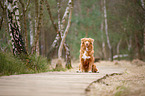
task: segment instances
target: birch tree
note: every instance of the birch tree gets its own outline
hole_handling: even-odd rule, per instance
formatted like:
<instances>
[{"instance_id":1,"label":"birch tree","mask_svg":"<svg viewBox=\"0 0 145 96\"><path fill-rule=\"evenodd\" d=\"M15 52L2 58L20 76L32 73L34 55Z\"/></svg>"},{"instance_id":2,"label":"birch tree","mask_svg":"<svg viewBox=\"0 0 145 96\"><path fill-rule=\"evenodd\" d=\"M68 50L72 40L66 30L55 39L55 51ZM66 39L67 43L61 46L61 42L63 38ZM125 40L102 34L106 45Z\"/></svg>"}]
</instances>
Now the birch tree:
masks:
<instances>
[{"instance_id":1,"label":"birch tree","mask_svg":"<svg viewBox=\"0 0 145 96\"><path fill-rule=\"evenodd\" d=\"M64 15L62 19L61 24L60 23L58 19L59 32L60 30L62 40L61 41L58 52L58 59L61 60L62 58L62 51L66 36L67 36L70 26L71 22L72 10L72 5L73 1L71 0L69 0L68 5L68 6L65 11ZM66 62L66 67L69 68L73 67L71 65L71 61L67 61L70 60L70 57L65 57L69 60L66 60L67 64ZM64 30L65 23L67 18L68 18L68 21L65 31ZM64 49L67 50L66 52L70 49ZM67 54L71 55L69 53L65 53ZM69 18L68 16L69 13ZM67 56L69 55L65 55Z\"/></svg>"},{"instance_id":2,"label":"birch tree","mask_svg":"<svg viewBox=\"0 0 145 96\"><path fill-rule=\"evenodd\" d=\"M56 37L55 38L55 39L50 47L50 48L47 54L47 59L49 60L53 57L51 55L55 50L56 49L58 48L59 44L58 44L60 40L61 36L56 23L55 23L51 13L49 3L48 4L47 0L45 0L45 2L49 16L51 21L54 28L57 33Z\"/></svg>"},{"instance_id":3,"label":"birch tree","mask_svg":"<svg viewBox=\"0 0 145 96\"><path fill-rule=\"evenodd\" d=\"M45 0L45 5L46 3L48 13L51 21L55 30L57 33L56 37L52 44L48 53L48 54L47 58L50 59L50 55L58 46L59 41L63 39L62 38L64 31L64 27L66 23L66 19L68 18L68 13L69 15L70 10L72 10L72 6L71 8L72 4L72 1L69 0L68 5L66 8L65 12L61 20L60 16L60 12L61 8L60 5L60 1L58 0L57 6L58 8L58 28L57 26L53 19L52 15L51 14L49 3L48 4L47 0ZM71 68L71 63L70 50L68 46L65 41L65 40L64 38L63 45L60 47L63 48L63 46L65 51L66 57L66 66L67 68ZM63 52L59 53L62 54L62 53Z\"/></svg>"},{"instance_id":4,"label":"birch tree","mask_svg":"<svg viewBox=\"0 0 145 96\"><path fill-rule=\"evenodd\" d=\"M23 19L24 24L23 22L24 30L25 37L24 35L25 41L25 46L27 53L28 51L28 37L27 30L26 17L26 12L30 3L30 0L28 0L26 7L24 3L22 0L19 0L20 4L21 2L22 7L22 11L23 15L22 13Z\"/></svg>"},{"instance_id":5,"label":"birch tree","mask_svg":"<svg viewBox=\"0 0 145 96\"><path fill-rule=\"evenodd\" d=\"M2 5L2 3L1 0L0 3L2 10L2 16L0 18L1 18L0 27L0 31L2 27L4 24L6 34L4 35L9 35L9 34L8 30L9 32L8 24L7 11L7 6L8 5L4 4L4 1ZM3 37L4 39L7 38L7 42L8 41L8 37L3 36L5 37ZM9 43L10 42L8 42L8 43ZM5 49L6 49L6 48L5 47Z\"/></svg>"},{"instance_id":6,"label":"birch tree","mask_svg":"<svg viewBox=\"0 0 145 96\"><path fill-rule=\"evenodd\" d=\"M9 30L11 38L13 49L13 53L14 55L27 54L24 44L22 36L20 32L21 32L19 20L19 10L18 6L17 2L18 4L17 0L13 0L9 1L11 0L6 0L7 10L7 14L8 20Z\"/></svg>"},{"instance_id":7,"label":"birch tree","mask_svg":"<svg viewBox=\"0 0 145 96\"><path fill-rule=\"evenodd\" d=\"M110 51L110 56L112 62L113 60L113 52L112 47L110 43L108 31L107 17L106 4L106 0L104 0L104 12L105 26L105 31L107 39L107 43Z\"/></svg>"},{"instance_id":8,"label":"birch tree","mask_svg":"<svg viewBox=\"0 0 145 96\"><path fill-rule=\"evenodd\" d=\"M72 0L69 0L69 5L70 3L69 8L67 8L63 18L62 20L63 24L61 24L61 32L62 34L64 27L63 29L65 22L64 24L65 20L63 19L66 19L66 15L69 13L68 22L67 26L62 37L62 38L58 52L58 58L61 59L62 55L62 50L65 39L68 33L71 22L72 10ZM69 11L70 12L68 12L68 11Z\"/></svg>"},{"instance_id":9,"label":"birch tree","mask_svg":"<svg viewBox=\"0 0 145 96\"><path fill-rule=\"evenodd\" d=\"M33 40L33 26L32 21L31 12L29 10L28 16L29 20L30 24L29 22L30 26L29 24L30 32L30 45L32 48Z\"/></svg>"},{"instance_id":10,"label":"birch tree","mask_svg":"<svg viewBox=\"0 0 145 96\"><path fill-rule=\"evenodd\" d=\"M35 53L35 51L38 57L39 53L39 37L41 25L42 16L43 12L42 14L43 8L42 3L43 5L43 0L40 0L40 15L39 16L38 21L37 23L37 19L35 23L37 24L35 27L37 26L37 30L36 28L35 31L36 29L35 36L33 43L31 54ZM38 13L36 8L36 13L38 16L37 12ZM38 0L36 0L36 1L37 1ZM38 6L37 5L37 7L38 7Z\"/></svg>"},{"instance_id":11,"label":"birch tree","mask_svg":"<svg viewBox=\"0 0 145 96\"><path fill-rule=\"evenodd\" d=\"M103 58L106 58L105 46L104 33L104 29L103 31L104 27L104 18L103 18L101 23L101 27L100 30L102 34L101 33L102 45L102 52ZM104 8L103 4L104 4L102 0L101 1L101 5L102 17L104 17L103 10L104 12Z\"/></svg>"}]
</instances>

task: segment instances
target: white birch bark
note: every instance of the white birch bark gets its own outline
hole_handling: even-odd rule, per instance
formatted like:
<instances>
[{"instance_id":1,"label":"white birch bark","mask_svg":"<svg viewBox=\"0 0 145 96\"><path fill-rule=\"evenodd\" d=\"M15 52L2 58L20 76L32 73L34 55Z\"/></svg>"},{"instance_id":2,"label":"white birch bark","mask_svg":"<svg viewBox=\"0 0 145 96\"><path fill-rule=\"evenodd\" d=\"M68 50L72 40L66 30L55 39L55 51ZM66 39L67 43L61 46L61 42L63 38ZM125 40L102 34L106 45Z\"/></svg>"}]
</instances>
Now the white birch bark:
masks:
<instances>
[{"instance_id":1,"label":"white birch bark","mask_svg":"<svg viewBox=\"0 0 145 96\"><path fill-rule=\"evenodd\" d=\"M38 4L37 0L35 1L36 3L36 8L35 6L36 10L35 9L36 13L36 19L37 25L36 24L35 29L36 27L37 26L37 30L36 28L35 30L35 36L32 48L31 54L33 54L35 51L37 56L39 56L40 52L39 54L40 51L39 50L39 37L41 24L42 16L43 12L42 14L43 8L43 4L42 6L43 0L40 0L40 13L38 17Z\"/></svg>"},{"instance_id":2,"label":"white birch bark","mask_svg":"<svg viewBox=\"0 0 145 96\"><path fill-rule=\"evenodd\" d=\"M144 0L141 0L142 7L145 9L144 4Z\"/></svg>"},{"instance_id":3,"label":"white birch bark","mask_svg":"<svg viewBox=\"0 0 145 96\"><path fill-rule=\"evenodd\" d=\"M38 29L37 31L38 27L38 2L40 2L35 0L36 4L35 2L36 6L35 4L35 11L36 15L35 16L35 34L36 36ZM39 39L38 37L38 41L35 46L36 46L36 55L39 56Z\"/></svg>"},{"instance_id":4,"label":"white birch bark","mask_svg":"<svg viewBox=\"0 0 145 96\"><path fill-rule=\"evenodd\" d=\"M101 27L101 33L102 33L101 37L102 41L102 52L103 58L106 58L105 49L105 43L104 38L103 34L104 36L103 32L104 22L102 20Z\"/></svg>"},{"instance_id":5,"label":"white birch bark","mask_svg":"<svg viewBox=\"0 0 145 96\"><path fill-rule=\"evenodd\" d=\"M132 46L132 39L130 35L129 40L128 42L127 40L128 50L129 51L130 51Z\"/></svg>"},{"instance_id":6,"label":"white birch bark","mask_svg":"<svg viewBox=\"0 0 145 96\"><path fill-rule=\"evenodd\" d=\"M104 0L104 12L105 24L105 30L107 39L107 43L110 50L111 48L111 46L108 33L108 29L107 18L106 5L106 0Z\"/></svg>"},{"instance_id":7,"label":"white birch bark","mask_svg":"<svg viewBox=\"0 0 145 96\"><path fill-rule=\"evenodd\" d=\"M58 52L58 58L61 59L62 55L62 50L65 40L66 37L70 27L71 22L72 10L72 0L69 0L69 7L70 8L65 10L68 11L69 10L69 14L68 23L63 35L62 38ZM63 18L66 18L66 16L63 16ZM62 23L66 20L65 19L61 19L64 20ZM64 12L66 13L68 12ZM64 14L66 15L68 14Z\"/></svg>"},{"instance_id":8,"label":"white birch bark","mask_svg":"<svg viewBox=\"0 0 145 96\"><path fill-rule=\"evenodd\" d=\"M111 61L113 59L112 56L113 56L112 51L112 47L110 43L108 31L108 28L107 17L106 4L106 0L104 0L104 12L105 24L105 31L107 39L107 42L110 52L111 57L110 55Z\"/></svg>"},{"instance_id":9,"label":"white birch bark","mask_svg":"<svg viewBox=\"0 0 145 96\"><path fill-rule=\"evenodd\" d=\"M68 4L67 5L69 6L67 6L64 14L62 20L61 19L60 31L59 31L61 35L63 34L66 21L66 19L67 19L69 14L72 1L73 0L69 0Z\"/></svg>"},{"instance_id":10,"label":"white birch bark","mask_svg":"<svg viewBox=\"0 0 145 96\"><path fill-rule=\"evenodd\" d=\"M29 17L30 27L29 25L30 29L30 45L32 48L33 40L33 26L32 19L30 11L29 10L28 19Z\"/></svg>"},{"instance_id":11,"label":"white birch bark","mask_svg":"<svg viewBox=\"0 0 145 96\"><path fill-rule=\"evenodd\" d=\"M102 44L102 52L103 58L106 58L105 46L104 33L104 29L103 31L104 27L104 19L102 19L101 26L100 30L101 29L102 36L101 34ZM102 17L104 17L104 16L103 9L104 11L103 1L101 1L101 5Z\"/></svg>"},{"instance_id":12,"label":"white birch bark","mask_svg":"<svg viewBox=\"0 0 145 96\"><path fill-rule=\"evenodd\" d=\"M120 39L117 45L117 53L119 56L120 52L120 45L122 40Z\"/></svg>"},{"instance_id":13,"label":"white birch bark","mask_svg":"<svg viewBox=\"0 0 145 96\"><path fill-rule=\"evenodd\" d=\"M17 0L11 0L13 1L6 0L5 4L7 5L7 14L8 20L9 30L12 42L13 49L13 53L14 55L18 55L22 53L27 54L24 44L23 39L20 33L21 31L19 19L19 12L18 8L19 9L18 7Z\"/></svg>"},{"instance_id":14,"label":"white birch bark","mask_svg":"<svg viewBox=\"0 0 145 96\"><path fill-rule=\"evenodd\" d=\"M61 9L60 4L60 0L58 0L57 4L58 10L58 28L56 25L53 19L51 14L49 5L47 1L45 0L45 1L49 15L54 28L56 30L57 34L54 41L53 42L47 55L48 60L52 60L51 59L50 55L51 57L51 52L55 52L53 51L59 46L58 42L59 44L59 40L62 40L63 34L63 32L62 32L64 29L65 24L66 20L68 18L69 10L71 10L67 8L70 8L70 4L68 2L68 7L67 5L66 10L62 19L62 20L61 22L60 15L60 11ZM71 59L69 47L68 46L64 40L63 48L64 47L66 58L66 66L68 69L72 68L71 64L71 60L70 57Z\"/></svg>"},{"instance_id":15,"label":"white birch bark","mask_svg":"<svg viewBox=\"0 0 145 96\"><path fill-rule=\"evenodd\" d=\"M61 10L60 4L60 0L57 2L58 10L58 29L59 33L61 30L61 26L60 13L60 8Z\"/></svg>"}]
</instances>

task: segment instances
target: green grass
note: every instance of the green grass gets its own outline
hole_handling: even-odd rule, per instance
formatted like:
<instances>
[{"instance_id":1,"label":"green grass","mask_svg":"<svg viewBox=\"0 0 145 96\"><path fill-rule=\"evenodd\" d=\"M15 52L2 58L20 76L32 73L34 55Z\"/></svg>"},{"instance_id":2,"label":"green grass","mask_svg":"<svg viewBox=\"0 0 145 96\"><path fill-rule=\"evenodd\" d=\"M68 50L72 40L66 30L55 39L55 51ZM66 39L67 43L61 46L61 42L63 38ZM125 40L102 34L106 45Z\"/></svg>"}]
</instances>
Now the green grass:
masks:
<instances>
[{"instance_id":1,"label":"green grass","mask_svg":"<svg viewBox=\"0 0 145 96\"><path fill-rule=\"evenodd\" d=\"M33 55L28 57L27 61L26 59L23 60L18 57L17 57L10 53L6 53L0 52L0 76L5 75L21 74L23 74L36 73L49 71L49 65L47 61L47 58L41 57L43 56L38 56L38 57Z\"/></svg>"},{"instance_id":2,"label":"green grass","mask_svg":"<svg viewBox=\"0 0 145 96\"><path fill-rule=\"evenodd\" d=\"M114 96L127 96L128 91L129 91L127 87L123 85L119 86L115 89L117 90Z\"/></svg>"}]
</instances>

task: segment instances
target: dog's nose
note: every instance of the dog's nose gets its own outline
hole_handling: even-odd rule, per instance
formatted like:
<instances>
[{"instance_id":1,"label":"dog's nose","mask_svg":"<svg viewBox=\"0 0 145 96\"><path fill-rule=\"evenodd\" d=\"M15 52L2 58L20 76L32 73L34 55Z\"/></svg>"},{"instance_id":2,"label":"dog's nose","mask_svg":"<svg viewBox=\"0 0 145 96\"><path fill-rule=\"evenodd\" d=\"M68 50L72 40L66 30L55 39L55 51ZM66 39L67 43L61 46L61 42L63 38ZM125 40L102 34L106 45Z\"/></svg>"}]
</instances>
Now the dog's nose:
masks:
<instances>
[{"instance_id":1,"label":"dog's nose","mask_svg":"<svg viewBox=\"0 0 145 96\"><path fill-rule=\"evenodd\" d=\"M86 46L88 46L88 43L86 43Z\"/></svg>"}]
</instances>

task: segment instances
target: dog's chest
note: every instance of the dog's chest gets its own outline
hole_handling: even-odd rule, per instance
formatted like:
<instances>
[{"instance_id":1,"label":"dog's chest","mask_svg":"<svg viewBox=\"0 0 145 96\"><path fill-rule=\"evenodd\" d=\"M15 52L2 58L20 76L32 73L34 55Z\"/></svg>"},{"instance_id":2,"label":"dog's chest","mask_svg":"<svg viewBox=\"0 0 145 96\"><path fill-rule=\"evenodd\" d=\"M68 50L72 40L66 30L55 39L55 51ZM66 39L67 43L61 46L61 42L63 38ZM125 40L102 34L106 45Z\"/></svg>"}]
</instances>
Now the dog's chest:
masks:
<instances>
[{"instance_id":1,"label":"dog's chest","mask_svg":"<svg viewBox=\"0 0 145 96\"><path fill-rule=\"evenodd\" d=\"M86 55L89 55L87 53L88 49L87 47L83 54L82 58L83 58L85 62L86 60L91 58L91 57Z\"/></svg>"}]
</instances>

